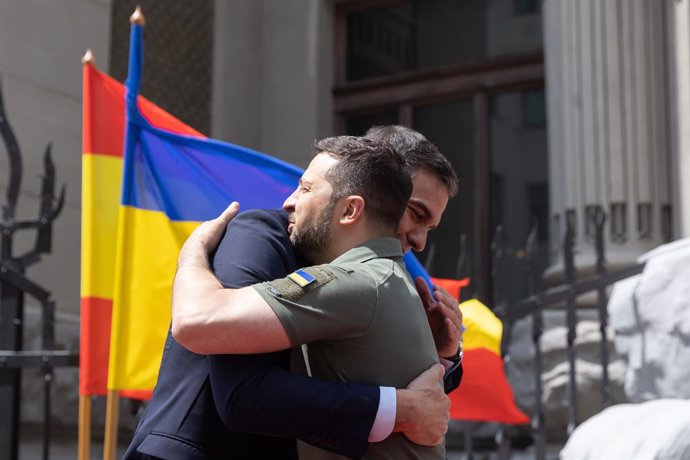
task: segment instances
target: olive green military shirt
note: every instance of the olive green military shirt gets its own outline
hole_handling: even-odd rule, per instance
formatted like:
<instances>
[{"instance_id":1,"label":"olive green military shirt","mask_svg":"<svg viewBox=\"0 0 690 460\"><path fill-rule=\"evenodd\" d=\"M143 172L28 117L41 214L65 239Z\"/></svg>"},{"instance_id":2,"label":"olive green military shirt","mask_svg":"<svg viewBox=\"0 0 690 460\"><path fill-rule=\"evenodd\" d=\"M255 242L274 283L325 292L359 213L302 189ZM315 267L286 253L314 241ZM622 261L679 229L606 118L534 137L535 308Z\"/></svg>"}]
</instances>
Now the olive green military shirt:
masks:
<instances>
[{"instance_id":1,"label":"olive green military shirt","mask_svg":"<svg viewBox=\"0 0 690 460\"><path fill-rule=\"evenodd\" d=\"M312 377L341 382L354 382L405 388L415 377L438 361L435 345L421 301L407 273L403 268L400 242L396 239L384 238L370 241L345 253L329 264L311 267L296 271L285 278L253 286L275 312L286 331L293 346L307 344ZM416 445L399 433L394 433L384 441L370 444L365 459L444 459L445 446L425 447ZM332 453L301 442L299 446L300 458L343 458Z\"/></svg>"}]
</instances>

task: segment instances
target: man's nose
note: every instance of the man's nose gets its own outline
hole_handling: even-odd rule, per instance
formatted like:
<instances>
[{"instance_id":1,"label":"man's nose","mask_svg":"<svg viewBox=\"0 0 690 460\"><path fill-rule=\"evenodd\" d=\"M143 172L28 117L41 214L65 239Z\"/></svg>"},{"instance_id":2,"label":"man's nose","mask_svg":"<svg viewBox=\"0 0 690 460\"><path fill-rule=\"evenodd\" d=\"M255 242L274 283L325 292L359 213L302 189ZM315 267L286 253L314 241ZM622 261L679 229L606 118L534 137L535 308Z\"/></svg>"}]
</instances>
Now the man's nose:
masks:
<instances>
[{"instance_id":1,"label":"man's nose","mask_svg":"<svg viewBox=\"0 0 690 460\"><path fill-rule=\"evenodd\" d=\"M283 206L284 210L289 212L294 211L295 203L295 196L294 198L295 193L294 192L284 201Z\"/></svg>"},{"instance_id":2,"label":"man's nose","mask_svg":"<svg viewBox=\"0 0 690 460\"><path fill-rule=\"evenodd\" d=\"M407 234L407 238L408 242L413 250L417 252L421 251L425 248L427 236L427 231L414 231Z\"/></svg>"}]
</instances>

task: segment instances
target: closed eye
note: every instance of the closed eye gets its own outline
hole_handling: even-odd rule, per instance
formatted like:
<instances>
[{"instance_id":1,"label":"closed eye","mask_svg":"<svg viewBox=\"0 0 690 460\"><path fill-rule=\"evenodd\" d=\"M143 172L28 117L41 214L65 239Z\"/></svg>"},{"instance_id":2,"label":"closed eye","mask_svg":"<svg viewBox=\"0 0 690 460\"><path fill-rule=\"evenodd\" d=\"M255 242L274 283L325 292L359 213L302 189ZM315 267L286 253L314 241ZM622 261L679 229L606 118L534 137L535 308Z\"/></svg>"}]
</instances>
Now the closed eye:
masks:
<instances>
[{"instance_id":1,"label":"closed eye","mask_svg":"<svg viewBox=\"0 0 690 460\"><path fill-rule=\"evenodd\" d=\"M302 193L310 191L311 187L311 184L305 181L300 180L299 183L298 187L298 191L302 192Z\"/></svg>"},{"instance_id":2,"label":"closed eye","mask_svg":"<svg viewBox=\"0 0 690 460\"><path fill-rule=\"evenodd\" d=\"M417 223L421 223L423 221L424 217L419 211L415 209L410 207L409 209L413 220Z\"/></svg>"}]
</instances>

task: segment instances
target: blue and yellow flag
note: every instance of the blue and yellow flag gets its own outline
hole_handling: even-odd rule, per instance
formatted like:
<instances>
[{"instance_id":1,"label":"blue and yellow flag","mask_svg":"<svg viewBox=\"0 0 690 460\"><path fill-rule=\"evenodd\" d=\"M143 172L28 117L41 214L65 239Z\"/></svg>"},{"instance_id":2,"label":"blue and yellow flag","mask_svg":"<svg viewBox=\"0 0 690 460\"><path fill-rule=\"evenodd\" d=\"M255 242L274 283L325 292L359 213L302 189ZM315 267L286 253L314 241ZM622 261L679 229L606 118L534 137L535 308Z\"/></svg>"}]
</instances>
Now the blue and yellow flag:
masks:
<instances>
[{"instance_id":1,"label":"blue and yellow flag","mask_svg":"<svg viewBox=\"0 0 690 460\"><path fill-rule=\"evenodd\" d=\"M140 112L136 102L139 88L142 53L141 26L134 24L131 31L129 73L126 85L126 126L121 200L118 214L112 325L108 379L108 390L151 390L155 384L170 320L171 290L179 250L190 233L200 222L217 217L232 201L240 201L242 209L279 207L296 186L303 170L289 164L245 148L197 136L182 134L154 127Z\"/></svg>"},{"instance_id":2,"label":"blue and yellow flag","mask_svg":"<svg viewBox=\"0 0 690 460\"><path fill-rule=\"evenodd\" d=\"M170 320L172 284L180 248L188 236L199 223L216 217L233 201L238 201L243 209L280 207L297 185L302 172L300 168L249 149L206 138L165 112L138 98L143 54L141 26L133 23L130 38L129 75L126 84L126 116L120 204L117 213L114 277L112 292L112 321L108 365L108 389L149 392L155 385ZM293 281L305 285L311 282L308 273L295 272ZM97 244L104 248L110 243L101 237ZM109 132L114 137L121 135L111 126Z\"/></svg>"}]
</instances>

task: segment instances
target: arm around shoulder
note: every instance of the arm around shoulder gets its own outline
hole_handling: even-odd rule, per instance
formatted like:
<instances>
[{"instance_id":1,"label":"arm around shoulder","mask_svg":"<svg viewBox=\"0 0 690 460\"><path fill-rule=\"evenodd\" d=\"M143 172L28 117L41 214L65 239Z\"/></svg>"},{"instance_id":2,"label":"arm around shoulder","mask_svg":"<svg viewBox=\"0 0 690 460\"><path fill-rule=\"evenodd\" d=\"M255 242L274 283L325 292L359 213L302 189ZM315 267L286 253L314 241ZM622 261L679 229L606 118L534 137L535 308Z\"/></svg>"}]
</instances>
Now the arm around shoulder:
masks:
<instances>
[{"instance_id":1,"label":"arm around shoulder","mask_svg":"<svg viewBox=\"0 0 690 460\"><path fill-rule=\"evenodd\" d=\"M252 353L272 351L290 347L289 341L279 321L269 306L257 292L250 287L239 289L225 289L210 269L209 253L215 249L229 221L237 211L237 207L231 206L217 219L203 223L192 233L183 246L178 259L178 267L173 284L172 301L172 330L174 338L183 346L196 353L203 354L226 353ZM227 334L231 327L233 334Z\"/></svg>"},{"instance_id":2,"label":"arm around shoulder","mask_svg":"<svg viewBox=\"0 0 690 460\"><path fill-rule=\"evenodd\" d=\"M269 352L289 348L290 341L278 317L254 288L224 289L212 274L213 282L205 276L200 277L196 270L178 270L173 291L173 311L172 332L176 341L194 353L203 354L240 354Z\"/></svg>"}]
</instances>

